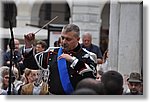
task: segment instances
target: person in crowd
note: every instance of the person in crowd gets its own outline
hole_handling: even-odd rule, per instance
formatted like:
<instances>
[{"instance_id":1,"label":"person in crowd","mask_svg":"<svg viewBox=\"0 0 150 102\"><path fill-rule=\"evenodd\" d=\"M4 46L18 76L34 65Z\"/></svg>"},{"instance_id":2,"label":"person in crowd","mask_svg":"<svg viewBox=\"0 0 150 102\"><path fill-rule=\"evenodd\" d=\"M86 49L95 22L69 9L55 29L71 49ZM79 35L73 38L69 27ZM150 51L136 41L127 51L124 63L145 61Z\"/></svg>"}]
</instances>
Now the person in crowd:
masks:
<instances>
[{"instance_id":1,"label":"person in crowd","mask_svg":"<svg viewBox=\"0 0 150 102\"><path fill-rule=\"evenodd\" d=\"M108 65L108 55L109 57L108 49L104 52L101 66L103 72L108 72L106 71L111 70Z\"/></svg>"},{"instance_id":2,"label":"person in crowd","mask_svg":"<svg viewBox=\"0 0 150 102\"><path fill-rule=\"evenodd\" d=\"M119 72L112 70L106 72L102 75L101 80L102 84L103 82L104 87L104 91L105 95L122 95L123 93L123 77Z\"/></svg>"},{"instance_id":3,"label":"person in crowd","mask_svg":"<svg viewBox=\"0 0 150 102\"><path fill-rule=\"evenodd\" d=\"M24 71L24 75L23 73L21 80L23 83L24 84L32 83L34 81L32 75L33 77L32 72L32 70L28 68L27 67Z\"/></svg>"},{"instance_id":4,"label":"person in crowd","mask_svg":"<svg viewBox=\"0 0 150 102\"><path fill-rule=\"evenodd\" d=\"M101 78L103 73L105 73L101 70L97 70L97 73L96 80L101 82Z\"/></svg>"},{"instance_id":5,"label":"person in crowd","mask_svg":"<svg viewBox=\"0 0 150 102\"><path fill-rule=\"evenodd\" d=\"M57 41L54 42L54 47L60 47L61 45L60 46L61 42L61 38L59 37Z\"/></svg>"},{"instance_id":6,"label":"person in crowd","mask_svg":"<svg viewBox=\"0 0 150 102\"><path fill-rule=\"evenodd\" d=\"M8 88L9 84L9 67L5 66L2 66L0 69L0 95L7 95Z\"/></svg>"},{"instance_id":7,"label":"person in crowd","mask_svg":"<svg viewBox=\"0 0 150 102\"><path fill-rule=\"evenodd\" d=\"M44 41L40 40L38 41L37 41L35 49L36 53L38 53L46 50L47 46L47 43Z\"/></svg>"},{"instance_id":8,"label":"person in crowd","mask_svg":"<svg viewBox=\"0 0 150 102\"><path fill-rule=\"evenodd\" d=\"M82 89L78 89L73 92L72 95L98 95L94 90L87 88L80 88Z\"/></svg>"},{"instance_id":9,"label":"person in crowd","mask_svg":"<svg viewBox=\"0 0 150 102\"><path fill-rule=\"evenodd\" d=\"M97 45L92 44L92 36L89 32L85 32L82 36L82 42L81 46L87 50L96 54L97 56L97 62L98 64L102 64L102 53L100 49Z\"/></svg>"},{"instance_id":10,"label":"person in crowd","mask_svg":"<svg viewBox=\"0 0 150 102\"><path fill-rule=\"evenodd\" d=\"M28 68L27 67L24 71L24 75L23 73L21 80L23 84L22 84L18 90L18 94L21 94L21 90L23 86L34 82L36 79L35 75L36 77L36 70L32 70Z\"/></svg>"},{"instance_id":11,"label":"person in crowd","mask_svg":"<svg viewBox=\"0 0 150 102\"><path fill-rule=\"evenodd\" d=\"M8 94L9 80L9 76L10 78L9 73L9 67L5 66L1 66L3 67L0 67L0 94L3 95L7 95ZM11 74L12 75L11 78L11 87L12 85L11 89L11 93L14 94L13 88L14 90L13 83L15 80L15 76L13 75L13 71Z\"/></svg>"},{"instance_id":12,"label":"person in crowd","mask_svg":"<svg viewBox=\"0 0 150 102\"><path fill-rule=\"evenodd\" d=\"M42 81L42 77L41 79L42 76L40 76L40 70L32 70L32 72L33 76L32 76L34 81L30 83L26 84L21 87L20 94L23 95L48 95L49 93L48 88L48 84Z\"/></svg>"},{"instance_id":13,"label":"person in crowd","mask_svg":"<svg viewBox=\"0 0 150 102\"><path fill-rule=\"evenodd\" d=\"M13 88L13 94L18 95L19 93L18 92L20 88L23 84L23 82L19 79L22 79L18 77L20 77L19 74L18 69L16 67L12 67L12 71L15 78L14 79L13 84L12 82Z\"/></svg>"},{"instance_id":14,"label":"person in crowd","mask_svg":"<svg viewBox=\"0 0 150 102\"><path fill-rule=\"evenodd\" d=\"M46 51L35 55L36 61L40 69L48 69L49 71L49 81L48 79L49 89L50 93L55 94L71 94L74 90L78 82L83 79L88 77L95 78L96 78L96 68L97 58L95 54L93 53L91 53L85 49L82 48L79 43L80 37L80 30L78 26L74 24L67 24L67 25L63 27L61 34L61 47L56 49L53 51ZM35 40L35 35L32 33L30 33L24 36L25 44L25 50L26 54L25 59L27 58L28 59L33 54L32 52L33 50L31 41ZM32 62L26 60L26 62L28 66L32 66Z\"/></svg>"},{"instance_id":15,"label":"person in crowd","mask_svg":"<svg viewBox=\"0 0 150 102\"><path fill-rule=\"evenodd\" d=\"M132 72L131 74L130 72L130 75L128 79L127 80L128 84L129 92L125 92L124 95L142 95L142 93L140 89L141 89L142 81L140 74L136 72Z\"/></svg>"},{"instance_id":16,"label":"person in crowd","mask_svg":"<svg viewBox=\"0 0 150 102\"><path fill-rule=\"evenodd\" d=\"M24 67L25 69L23 62L23 56L20 51L19 47L20 43L18 39L14 39L14 43L15 47L14 45L15 48L13 52L14 53L12 57L13 58L12 60L10 55L11 55L10 50L8 50L8 51L4 53L3 58L3 64L4 66L8 66L9 68L10 64L10 61L12 61L13 66L14 66L19 70L19 74L22 75L23 73Z\"/></svg>"},{"instance_id":17,"label":"person in crowd","mask_svg":"<svg viewBox=\"0 0 150 102\"><path fill-rule=\"evenodd\" d=\"M38 40L35 46L35 48L33 48L33 52L31 53L34 53L30 55L32 56L29 56L27 55L29 54L26 55L25 51L24 53L23 51L23 56L26 57L24 60L23 61L24 65L29 67L26 67L34 70L38 70L39 68L34 57L35 54L42 52L46 50L47 46L46 42L41 40ZM28 61L32 62L32 65L27 65L30 64L25 62L28 62L30 62ZM28 56L27 58L26 56Z\"/></svg>"},{"instance_id":18,"label":"person in crowd","mask_svg":"<svg viewBox=\"0 0 150 102\"><path fill-rule=\"evenodd\" d=\"M90 78L86 78L82 80L77 84L76 89L77 90L85 88L93 90L98 94L100 95L104 95L104 92L103 83L99 83L101 82L95 80L95 79Z\"/></svg>"}]
</instances>

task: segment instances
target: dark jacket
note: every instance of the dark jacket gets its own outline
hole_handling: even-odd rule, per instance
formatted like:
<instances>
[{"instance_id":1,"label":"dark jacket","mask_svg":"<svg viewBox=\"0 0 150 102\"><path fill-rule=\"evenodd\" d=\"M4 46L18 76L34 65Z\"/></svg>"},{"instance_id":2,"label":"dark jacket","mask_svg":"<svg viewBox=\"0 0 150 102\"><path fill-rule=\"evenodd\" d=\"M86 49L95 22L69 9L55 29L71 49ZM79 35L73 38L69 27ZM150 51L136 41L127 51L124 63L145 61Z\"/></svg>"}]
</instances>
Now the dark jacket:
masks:
<instances>
[{"instance_id":1,"label":"dark jacket","mask_svg":"<svg viewBox=\"0 0 150 102\"><path fill-rule=\"evenodd\" d=\"M79 45L72 51L68 52L64 52L76 57L78 60L78 61L74 68L73 68L69 65L73 64L71 62L67 62L67 67L69 75L73 88L75 89L76 86L79 81L83 79L88 77L95 78L96 76L96 56L95 54L88 51L84 50ZM49 68L49 81L48 79L49 89L50 93L55 94L65 94L65 93L62 86L60 79L58 68L57 61L57 57L58 49L53 50L55 51L47 51L37 54L36 57L38 63L40 67L45 68L43 69ZM28 62L31 63L28 65L32 64L32 62ZM88 65L85 65L86 64Z\"/></svg>"},{"instance_id":2,"label":"dark jacket","mask_svg":"<svg viewBox=\"0 0 150 102\"><path fill-rule=\"evenodd\" d=\"M38 70L39 68L34 57L35 55L35 50L31 49L33 50L28 53L23 52L23 56L24 58L23 63L25 67L26 68L33 69L34 70Z\"/></svg>"},{"instance_id":3,"label":"dark jacket","mask_svg":"<svg viewBox=\"0 0 150 102\"><path fill-rule=\"evenodd\" d=\"M18 51L14 51L13 61L16 63L20 63L18 62L22 61L23 58L22 57L21 53ZM8 61L12 60L10 58L10 54L11 54L9 50L8 52L4 53L3 60L4 58L4 66L10 66L7 64L7 60Z\"/></svg>"},{"instance_id":4,"label":"dark jacket","mask_svg":"<svg viewBox=\"0 0 150 102\"><path fill-rule=\"evenodd\" d=\"M81 43L82 48L84 48L89 51L94 53L98 56L96 57L102 59L102 53L100 49L97 45L91 44L89 48L87 48L82 44Z\"/></svg>"}]
</instances>

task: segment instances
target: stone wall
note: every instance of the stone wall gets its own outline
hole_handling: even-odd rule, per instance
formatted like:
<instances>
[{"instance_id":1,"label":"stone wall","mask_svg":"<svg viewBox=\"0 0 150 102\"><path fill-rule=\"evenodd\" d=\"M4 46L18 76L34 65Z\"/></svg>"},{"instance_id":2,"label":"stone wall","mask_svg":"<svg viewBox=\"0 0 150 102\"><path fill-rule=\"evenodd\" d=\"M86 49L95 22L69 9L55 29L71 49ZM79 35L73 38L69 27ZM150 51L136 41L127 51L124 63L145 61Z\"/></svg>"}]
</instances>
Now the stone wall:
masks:
<instances>
[{"instance_id":1,"label":"stone wall","mask_svg":"<svg viewBox=\"0 0 150 102\"><path fill-rule=\"evenodd\" d=\"M72 5L72 15L71 22L76 24L80 27L81 31L81 37L83 33L86 32L91 32L93 39L93 43L99 46L99 42L100 30L101 23L100 16L100 10L101 12L100 5L100 1L99 3L95 2L90 3L82 2L73 2Z\"/></svg>"},{"instance_id":2,"label":"stone wall","mask_svg":"<svg viewBox=\"0 0 150 102\"><path fill-rule=\"evenodd\" d=\"M128 74L134 71L135 72L141 72L143 58L142 53L142 38L143 34L142 29L142 14L141 10L142 4L141 6L140 2L133 3L129 3L119 2L120 3L115 3L111 4L110 20L110 24L109 43L109 60L111 68L117 70L123 74Z\"/></svg>"}]
</instances>

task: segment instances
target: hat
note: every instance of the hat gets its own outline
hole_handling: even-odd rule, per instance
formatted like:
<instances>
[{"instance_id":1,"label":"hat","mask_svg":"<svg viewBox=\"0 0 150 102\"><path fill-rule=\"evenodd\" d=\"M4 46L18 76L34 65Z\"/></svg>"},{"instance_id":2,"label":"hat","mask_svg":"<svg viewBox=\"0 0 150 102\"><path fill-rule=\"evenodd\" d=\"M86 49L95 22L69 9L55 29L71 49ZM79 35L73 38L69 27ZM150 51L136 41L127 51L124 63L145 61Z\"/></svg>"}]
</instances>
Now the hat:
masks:
<instances>
[{"instance_id":1,"label":"hat","mask_svg":"<svg viewBox=\"0 0 150 102\"><path fill-rule=\"evenodd\" d=\"M129 78L126 80L129 82L138 82L136 83L141 82L142 82L141 77L139 73L134 72L132 73L131 73Z\"/></svg>"}]
</instances>

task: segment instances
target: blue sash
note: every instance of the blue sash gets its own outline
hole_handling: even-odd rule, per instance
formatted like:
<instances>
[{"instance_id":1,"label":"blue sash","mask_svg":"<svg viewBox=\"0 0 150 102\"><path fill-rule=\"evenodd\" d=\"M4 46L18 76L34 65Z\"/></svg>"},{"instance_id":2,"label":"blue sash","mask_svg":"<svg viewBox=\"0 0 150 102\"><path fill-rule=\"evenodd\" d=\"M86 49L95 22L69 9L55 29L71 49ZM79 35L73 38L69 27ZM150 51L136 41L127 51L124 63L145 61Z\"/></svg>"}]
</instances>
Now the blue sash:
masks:
<instances>
[{"instance_id":1,"label":"blue sash","mask_svg":"<svg viewBox=\"0 0 150 102\"><path fill-rule=\"evenodd\" d=\"M68 69L67 70L66 60L63 58L59 60L57 60L59 73L60 77L61 83L66 94L71 94L74 90L69 78ZM62 48L59 48L58 54L58 58L62 53Z\"/></svg>"}]
</instances>

